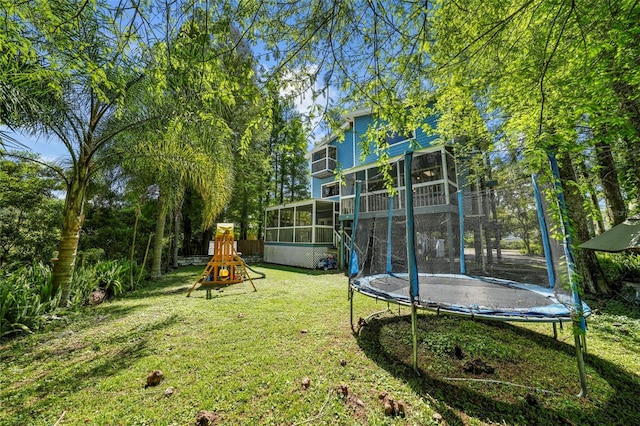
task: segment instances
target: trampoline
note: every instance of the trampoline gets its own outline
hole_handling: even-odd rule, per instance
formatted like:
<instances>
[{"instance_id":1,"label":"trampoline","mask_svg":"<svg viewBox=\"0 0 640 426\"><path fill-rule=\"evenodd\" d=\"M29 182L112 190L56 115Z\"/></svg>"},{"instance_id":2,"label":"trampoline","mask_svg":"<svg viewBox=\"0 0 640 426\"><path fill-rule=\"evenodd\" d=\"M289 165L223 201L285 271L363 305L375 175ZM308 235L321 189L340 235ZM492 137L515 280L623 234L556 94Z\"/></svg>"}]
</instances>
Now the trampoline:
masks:
<instances>
[{"instance_id":1,"label":"trampoline","mask_svg":"<svg viewBox=\"0 0 640 426\"><path fill-rule=\"evenodd\" d=\"M375 299L410 307L413 339L413 368L417 373L417 311L421 309L490 320L553 323L554 336L557 336L556 323L568 322L572 324L581 385L580 397L586 395L586 374L584 370L583 350L586 346L586 319L592 311L579 297L570 238L564 231L567 227L564 200L556 182L548 188L556 199L555 207L542 195L535 174L528 183L509 188L482 185L468 177L447 176L447 168L423 170L424 165L413 164L413 152L407 152L395 170L394 182L405 183L394 196L386 193L387 209L381 209L381 194L362 193L362 182L356 182L350 245L347 250L349 266L349 293L352 329L354 328L353 301L355 292ZM531 238L540 244L543 254L534 254L529 243L525 255L509 245L507 231L514 232L512 222L514 216L527 228ZM555 228L563 238L553 238L547 219L554 208L554 217L559 217L561 223ZM555 161L550 155L553 176L558 176ZM438 180L425 182L425 176L437 176ZM530 223L524 224L525 216Z\"/></svg>"},{"instance_id":2,"label":"trampoline","mask_svg":"<svg viewBox=\"0 0 640 426\"><path fill-rule=\"evenodd\" d=\"M572 301L568 297L555 294L552 290L531 284L525 284L496 278L455 274L432 274L420 273L418 276L419 296L415 298L415 304L418 308L435 310L444 313L458 314L487 319L507 321L521 321L554 322L570 321L572 313L570 308ZM412 304L410 289L409 274L380 274L352 280L351 287L358 292L374 298L407 306ZM590 311L587 305L583 304L583 311L587 316Z\"/></svg>"}]
</instances>

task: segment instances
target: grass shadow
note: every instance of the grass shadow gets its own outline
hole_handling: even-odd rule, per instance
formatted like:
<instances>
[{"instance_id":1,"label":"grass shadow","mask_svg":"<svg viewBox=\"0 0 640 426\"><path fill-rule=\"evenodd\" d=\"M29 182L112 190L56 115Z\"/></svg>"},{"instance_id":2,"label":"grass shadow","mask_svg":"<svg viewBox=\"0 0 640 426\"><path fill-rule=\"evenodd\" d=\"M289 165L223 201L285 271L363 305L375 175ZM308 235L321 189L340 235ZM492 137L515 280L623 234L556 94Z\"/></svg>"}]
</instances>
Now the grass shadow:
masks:
<instances>
[{"instance_id":1,"label":"grass shadow","mask_svg":"<svg viewBox=\"0 0 640 426\"><path fill-rule=\"evenodd\" d=\"M344 274L344 270L334 269L330 269L326 271L321 269L310 269L298 267L290 266L268 263L261 263L254 265L249 265L252 267L256 266L264 269L281 271L284 272L290 272L303 274L308 275L329 275Z\"/></svg>"},{"instance_id":2,"label":"grass shadow","mask_svg":"<svg viewBox=\"0 0 640 426\"><path fill-rule=\"evenodd\" d=\"M468 424L467 416L493 424L524 424L528 425L547 424L573 424L588 425L617 424L621 425L638 424L638 414L640 410L640 378L625 371L608 361L593 355L586 356L587 365L614 390L607 398L592 394L585 402L569 392L545 394L534 388L518 388L506 383L500 384L487 384L464 380L454 381L439 373L430 370L431 365L424 362L427 350L421 346L418 359L423 358L420 368L420 377L412 369L412 344L406 334L410 327L410 319L406 316L372 318L356 338L360 346L370 359L393 375L407 382L420 397L429 401L449 425ZM574 356L574 347L550 337L530 330L505 323L477 321L482 324L482 332L495 336L508 343L510 336L526 339L532 349L538 350L549 355L548 364L556 360ZM428 338L430 330L440 317L433 315L420 315L419 326ZM573 363L576 383L578 379L577 369ZM392 339L386 336L398 332ZM461 317L459 321L473 321ZM544 373L535 371L533 375Z\"/></svg>"},{"instance_id":3,"label":"grass shadow","mask_svg":"<svg viewBox=\"0 0 640 426\"><path fill-rule=\"evenodd\" d=\"M88 392L96 383L116 374L120 371L129 369L138 360L151 354L154 349L154 341L159 333L174 325L180 319L175 315L170 315L163 319L106 336L92 336L80 338L74 335L59 337L55 345L40 346L35 353L25 354L26 348L16 348L12 351L15 356L29 358L34 362L40 361L48 363L53 367L37 373L37 379L20 383L0 390L0 399L6 401L5 409L11 410L17 424L29 424L28 419L33 418L34 413L44 413L57 401L77 392ZM135 382L135 386L126 386L142 389L145 383L145 376L130 379Z\"/></svg>"},{"instance_id":4,"label":"grass shadow","mask_svg":"<svg viewBox=\"0 0 640 426\"><path fill-rule=\"evenodd\" d=\"M250 283L245 282L243 283L234 284L226 286L220 288L210 287L209 290L211 290L211 299L215 299L240 295L250 294L255 292L252 287ZM206 293L207 287L205 286L198 287L191 293L190 298L199 298L206 299Z\"/></svg>"}]
</instances>

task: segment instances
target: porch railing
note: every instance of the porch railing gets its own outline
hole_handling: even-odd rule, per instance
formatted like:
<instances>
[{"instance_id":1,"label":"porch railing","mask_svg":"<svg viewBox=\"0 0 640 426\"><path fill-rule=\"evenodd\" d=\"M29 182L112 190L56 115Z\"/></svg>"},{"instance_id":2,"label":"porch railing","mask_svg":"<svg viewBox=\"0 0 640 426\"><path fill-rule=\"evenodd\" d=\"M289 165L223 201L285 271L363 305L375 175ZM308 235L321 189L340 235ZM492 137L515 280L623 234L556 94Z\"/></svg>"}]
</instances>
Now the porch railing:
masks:
<instances>
[{"instance_id":1,"label":"porch railing","mask_svg":"<svg viewBox=\"0 0 640 426\"><path fill-rule=\"evenodd\" d=\"M413 193L414 207L421 207L447 204L447 199L445 195L445 185L444 181L436 181L413 186ZM383 211L388 210L388 193L387 190L361 194L360 205L360 213ZM354 214L355 196L348 196L341 199L340 214ZM394 209L401 209L405 207L406 196L404 186L398 190L398 194L394 199Z\"/></svg>"}]
</instances>

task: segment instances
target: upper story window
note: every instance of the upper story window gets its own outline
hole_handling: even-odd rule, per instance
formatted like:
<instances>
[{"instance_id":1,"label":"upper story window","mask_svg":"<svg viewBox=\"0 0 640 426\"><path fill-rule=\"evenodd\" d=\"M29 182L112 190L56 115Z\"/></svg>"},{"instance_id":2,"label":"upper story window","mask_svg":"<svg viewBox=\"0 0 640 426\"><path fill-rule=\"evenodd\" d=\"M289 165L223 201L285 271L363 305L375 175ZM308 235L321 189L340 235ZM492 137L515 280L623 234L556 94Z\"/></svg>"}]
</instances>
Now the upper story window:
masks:
<instances>
[{"instance_id":1,"label":"upper story window","mask_svg":"<svg viewBox=\"0 0 640 426\"><path fill-rule=\"evenodd\" d=\"M342 196L350 196L355 194L356 181L362 181L363 185L362 189L366 190L366 187L364 187L364 182L366 178L366 170L362 170L357 172L348 174L345 176L345 180L346 186L343 187Z\"/></svg>"},{"instance_id":2,"label":"upper story window","mask_svg":"<svg viewBox=\"0 0 640 426\"><path fill-rule=\"evenodd\" d=\"M336 168L337 162L337 148L334 146L326 146L312 153L312 160L311 171L312 175L321 178L331 176Z\"/></svg>"},{"instance_id":3,"label":"upper story window","mask_svg":"<svg viewBox=\"0 0 640 426\"><path fill-rule=\"evenodd\" d=\"M389 132L384 141L390 145L396 144L414 138L415 136L414 132L410 132L407 134L401 134L393 132Z\"/></svg>"},{"instance_id":4,"label":"upper story window","mask_svg":"<svg viewBox=\"0 0 640 426\"><path fill-rule=\"evenodd\" d=\"M333 182L326 184L322 185L322 198L327 198L336 196L340 195L340 182Z\"/></svg>"}]
</instances>

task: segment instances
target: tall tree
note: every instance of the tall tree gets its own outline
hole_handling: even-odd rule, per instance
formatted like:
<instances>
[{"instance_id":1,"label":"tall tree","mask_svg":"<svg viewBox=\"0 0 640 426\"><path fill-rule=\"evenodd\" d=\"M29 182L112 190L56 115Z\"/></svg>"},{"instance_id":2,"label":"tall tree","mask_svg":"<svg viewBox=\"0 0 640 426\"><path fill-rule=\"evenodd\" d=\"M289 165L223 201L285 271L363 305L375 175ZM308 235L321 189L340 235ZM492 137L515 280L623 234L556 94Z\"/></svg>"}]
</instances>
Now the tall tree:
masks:
<instances>
[{"instance_id":1,"label":"tall tree","mask_svg":"<svg viewBox=\"0 0 640 426\"><path fill-rule=\"evenodd\" d=\"M154 49L158 67L154 76L160 88L156 100L179 112L161 128L148 134L145 142L134 141L133 153L136 158L143 154L148 161L133 161L142 166L137 172L154 176L158 189L158 218L152 258L152 277L160 276L167 216L177 217L181 208L186 188L192 188L203 198L202 227L208 228L234 194L233 182L235 158L251 155L252 142L262 133L257 123L268 124L268 117L261 114L262 95L253 81L253 58L249 49L234 39L235 34L228 22L213 21L205 9L195 9L192 17L181 25L178 33ZM158 160L154 159L159 155L166 159ZM174 235L174 247L179 243Z\"/></svg>"},{"instance_id":2,"label":"tall tree","mask_svg":"<svg viewBox=\"0 0 640 426\"><path fill-rule=\"evenodd\" d=\"M57 76L52 106L39 117L26 120L22 123L27 130L60 139L69 152L70 168L55 168L65 182L66 196L57 261L54 265L53 280L54 291L62 291L62 300L67 300L75 262L80 232L84 218L84 209L88 185L99 166L96 154L107 147L118 134L154 118L154 111L146 110L141 116L122 115L122 106L140 94L141 83L144 79L136 53L133 34L137 15L121 14L107 3L78 1L64 2L32 1L18 4L10 10L11 16L5 19L12 21L29 42L28 53L41 70Z\"/></svg>"},{"instance_id":3,"label":"tall tree","mask_svg":"<svg viewBox=\"0 0 640 426\"><path fill-rule=\"evenodd\" d=\"M54 191L60 188L60 180L47 168L40 164L22 159L12 160L0 160L0 267L11 262L29 262L36 260L47 263L51 259L58 237L59 222L61 218L62 202L54 196ZM36 160L35 156L23 153L18 156Z\"/></svg>"},{"instance_id":4,"label":"tall tree","mask_svg":"<svg viewBox=\"0 0 640 426\"><path fill-rule=\"evenodd\" d=\"M267 197L267 204L272 202L279 204L305 199L309 197L308 185L309 181L308 162L305 156L308 149L308 132L305 128L301 115L295 111L289 101L278 96L274 96L272 102L273 125L269 140L271 156L271 164L273 173L269 178L270 193Z\"/></svg>"}]
</instances>

